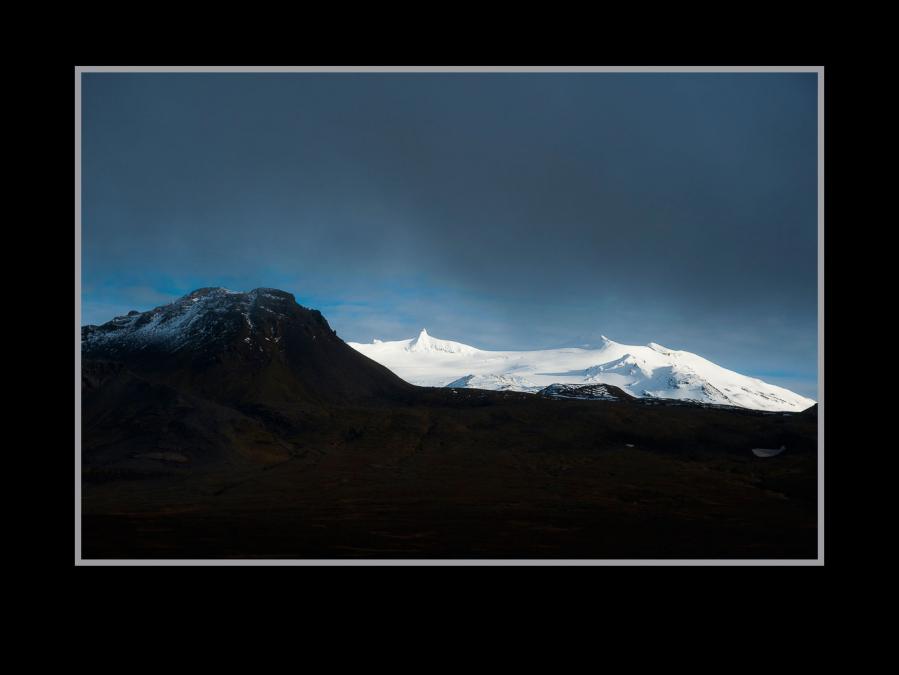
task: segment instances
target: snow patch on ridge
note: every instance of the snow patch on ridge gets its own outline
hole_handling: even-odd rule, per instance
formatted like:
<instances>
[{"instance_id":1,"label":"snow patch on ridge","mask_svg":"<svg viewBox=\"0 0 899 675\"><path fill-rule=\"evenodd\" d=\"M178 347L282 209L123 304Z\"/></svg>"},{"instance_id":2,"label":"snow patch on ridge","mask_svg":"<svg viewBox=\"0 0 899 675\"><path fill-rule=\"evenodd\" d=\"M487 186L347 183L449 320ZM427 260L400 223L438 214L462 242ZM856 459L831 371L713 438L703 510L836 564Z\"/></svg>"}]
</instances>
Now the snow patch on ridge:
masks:
<instances>
[{"instance_id":1,"label":"snow patch on ridge","mask_svg":"<svg viewBox=\"0 0 899 675\"><path fill-rule=\"evenodd\" d=\"M91 325L82 327L82 350L105 349L114 352L131 349L159 348L173 353L189 344L201 344L234 333L254 335L259 332L257 324L252 317L257 317L260 309L279 316L286 316L275 310L296 302L291 294L276 289L260 288L244 293L222 288L207 287L199 289L169 303L145 312L131 312L127 315L118 317L100 326ZM242 341L249 344L250 338L245 336Z\"/></svg>"}]
</instances>

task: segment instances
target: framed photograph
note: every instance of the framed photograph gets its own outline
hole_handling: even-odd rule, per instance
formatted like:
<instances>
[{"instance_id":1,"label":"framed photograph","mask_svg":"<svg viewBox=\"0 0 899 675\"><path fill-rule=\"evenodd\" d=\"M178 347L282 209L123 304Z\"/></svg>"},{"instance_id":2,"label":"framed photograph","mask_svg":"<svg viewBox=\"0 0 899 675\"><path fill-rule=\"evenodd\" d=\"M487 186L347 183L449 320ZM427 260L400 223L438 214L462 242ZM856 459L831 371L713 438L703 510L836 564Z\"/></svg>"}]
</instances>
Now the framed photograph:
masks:
<instances>
[{"instance_id":1,"label":"framed photograph","mask_svg":"<svg viewBox=\"0 0 899 675\"><path fill-rule=\"evenodd\" d=\"M75 67L75 494L76 565L824 565L823 491L824 66L333 66L82 66Z\"/></svg>"}]
</instances>

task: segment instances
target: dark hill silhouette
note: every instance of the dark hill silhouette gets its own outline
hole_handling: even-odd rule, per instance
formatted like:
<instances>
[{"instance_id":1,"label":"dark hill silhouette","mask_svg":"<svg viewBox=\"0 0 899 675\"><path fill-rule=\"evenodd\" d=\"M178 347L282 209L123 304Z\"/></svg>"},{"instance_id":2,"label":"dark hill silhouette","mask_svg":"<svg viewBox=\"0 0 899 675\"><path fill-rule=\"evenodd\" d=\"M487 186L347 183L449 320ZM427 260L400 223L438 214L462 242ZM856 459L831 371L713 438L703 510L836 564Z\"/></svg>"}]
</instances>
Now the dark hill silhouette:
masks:
<instances>
[{"instance_id":1,"label":"dark hill silhouette","mask_svg":"<svg viewBox=\"0 0 899 675\"><path fill-rule=\"evenodd\" d=\"M257 404L324 405L353 402L411 401L413 387L384 367L359 354L339 339L319 311L299 306L292 294L275 289L260 288L246 293L236 293L220 288L204 288L193 292L168 305L118 318L100 326L87 326L82 329L83 359L124 362L135 374L149 374L157 381L192 391L226 404Z\"/></svg>"}]
</instances>

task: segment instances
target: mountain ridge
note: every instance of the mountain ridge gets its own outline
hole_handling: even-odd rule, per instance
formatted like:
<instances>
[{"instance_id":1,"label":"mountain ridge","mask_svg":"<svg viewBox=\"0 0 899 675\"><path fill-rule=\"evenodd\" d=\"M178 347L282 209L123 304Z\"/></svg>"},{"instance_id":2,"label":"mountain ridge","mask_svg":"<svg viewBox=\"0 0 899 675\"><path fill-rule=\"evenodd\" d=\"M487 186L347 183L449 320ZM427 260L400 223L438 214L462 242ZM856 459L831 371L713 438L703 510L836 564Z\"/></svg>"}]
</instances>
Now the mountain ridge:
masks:
<instances>
[{"instance_id":1,"label":"mountain ridge","mask_svg":"<svg viewBox=\"0 0 899 675\"><path fill-rule=\"evenodd\" d=\"M82 327L82 355L85 360L122 361L137 375L152 374L155 381L191 389L218 401L264 400L279 404L335 402L382 398L400 401L414 388L383 367L346 346L319 311L298 305L292 293L263 287L241 293L222 288L201 288L169 303L144 312L129 313L98 326L92 325Z\"/></svg>"},{"instance_id":2,"label":"mountain ridge","mask_svg":"<svg viewBox=\"0 0 899 675\"><path fill-rule=\"evenodd\" d=\"M813 405L815 401L786 389L722 367L692 352L671 349L654 342L644 346L621 344L602 335L602 344L596 348L572 348L520 351L488 351L458 342L435 338L423 330L419 339L365 343L348 342L350 346L387 367L408 382L422 386L464 387L536 393L551 385L612 385L637 398L675 399L769 411L799 412ZM425 350L412 347L424 334L431 344L453 346Z\"/></svg>"},{"instance_id":3,"label":"mountain ridge","mask_svg":"<svg viewBox=\"0 0 899 675\"><path fill-rule=\"evenodd\" d=\"M816 402L778 386L721 367L696 354L651 342L647 345L625 345L603 336L599 347L520 351L491 351L432 336L423 328L416 337L401 341L343 342L318 310L302 307L291 293L265 286L241 293L220 287L204 287L145 312L132 311L103 324L82 326L82 354L86 359L125 360L132 367L160 372L176 371L196 381L205 392L221 386L221 377L212 375L203 386L205 372L228 372L226 391L240 398L240 390L260 386L267 390L281 389L280 400L338 400L381 396L407 398L412 386L464 388L536 393L552 385L611 385L636 398L674 399L768 411L800 412Z\"/></svg>"}]
</instances>

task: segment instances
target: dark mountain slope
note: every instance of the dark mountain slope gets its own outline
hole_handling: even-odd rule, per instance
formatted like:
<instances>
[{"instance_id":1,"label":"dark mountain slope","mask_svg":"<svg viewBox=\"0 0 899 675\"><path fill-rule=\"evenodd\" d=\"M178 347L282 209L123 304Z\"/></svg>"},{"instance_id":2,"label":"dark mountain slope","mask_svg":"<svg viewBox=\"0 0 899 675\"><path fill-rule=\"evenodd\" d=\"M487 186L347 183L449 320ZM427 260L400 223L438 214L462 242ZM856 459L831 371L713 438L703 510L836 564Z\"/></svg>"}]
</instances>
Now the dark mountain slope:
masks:
<instances>
[{"instance_id":1,"label":"dark mountain slope","mask_svg":"<svg viewBox=\"0 0 899 675\"><path fill-rule=\"evenodd\" d=\"M296 408L364 402L399 402L413 400L413 388L384 367L359 354L338 338L320 312L297 305L293 295L279 290L262 288L239 294L221 288L203 288L161 308L117 318L101 326L87 326L82 329L83 359L122 362L132 371L183 390L189 390L220 403L232 405L250 404L285 405Z\"/></svg>"}]
</instances>

